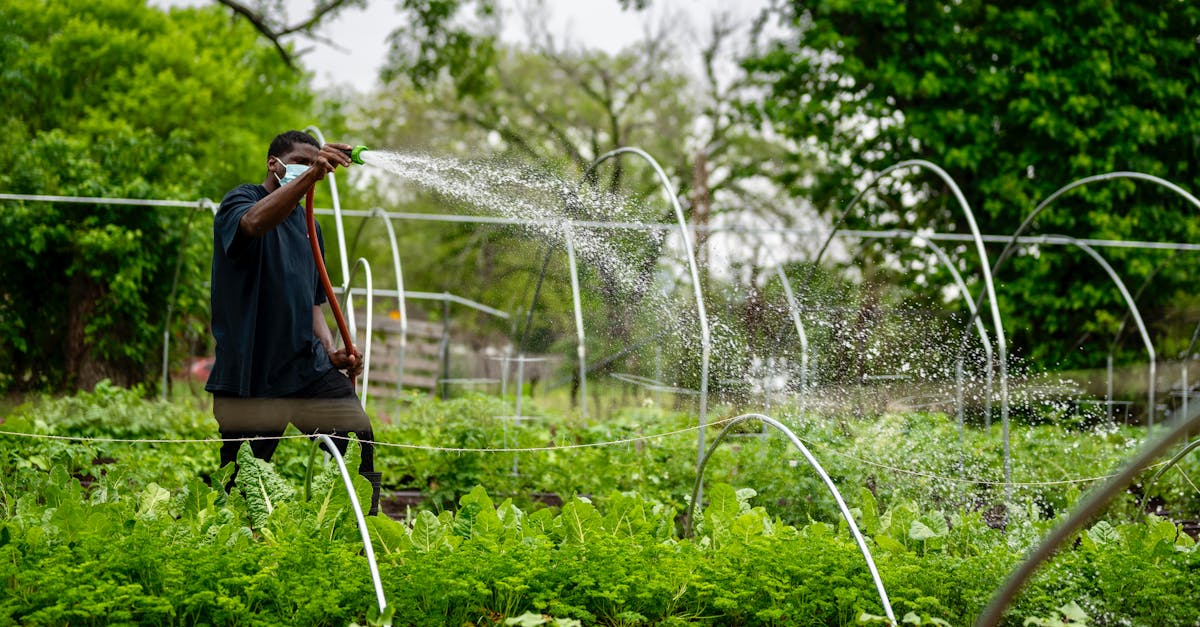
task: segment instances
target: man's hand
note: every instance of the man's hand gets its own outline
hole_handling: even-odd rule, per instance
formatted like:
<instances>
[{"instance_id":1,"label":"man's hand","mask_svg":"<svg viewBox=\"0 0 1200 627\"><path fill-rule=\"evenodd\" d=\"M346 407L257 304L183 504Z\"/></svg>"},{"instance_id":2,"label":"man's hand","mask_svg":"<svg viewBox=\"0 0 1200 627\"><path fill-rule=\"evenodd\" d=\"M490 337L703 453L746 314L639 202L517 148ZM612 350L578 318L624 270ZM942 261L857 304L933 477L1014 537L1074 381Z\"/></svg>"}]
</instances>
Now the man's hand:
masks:
<instances>
[{"instance_id":1,"label":"man's hand","mask_svg":"<svg viewBox=\"0 0 1200 627\"><path fill-rule=\"evenodd\" d=\"M352 379L356 378L362 373L363 367L363 363L360 355L352 347L349 352L344 347L329 354L330 361L337 369L346 371L347 375Z\"/></svg>"},{"instance_id":2,"label":"man's hand","mask_svg":"<svg viewBox=\"0 0 1200 627\"><path fill-rule=\"evenodd\" d=\"M348 152L354 148L348 144L336 143L326 143L312 160L309 169L315 172L314 181L323 179L327 174L332 173L339 166L346 167L353 164Z\"/></svg>"}]
</instances>

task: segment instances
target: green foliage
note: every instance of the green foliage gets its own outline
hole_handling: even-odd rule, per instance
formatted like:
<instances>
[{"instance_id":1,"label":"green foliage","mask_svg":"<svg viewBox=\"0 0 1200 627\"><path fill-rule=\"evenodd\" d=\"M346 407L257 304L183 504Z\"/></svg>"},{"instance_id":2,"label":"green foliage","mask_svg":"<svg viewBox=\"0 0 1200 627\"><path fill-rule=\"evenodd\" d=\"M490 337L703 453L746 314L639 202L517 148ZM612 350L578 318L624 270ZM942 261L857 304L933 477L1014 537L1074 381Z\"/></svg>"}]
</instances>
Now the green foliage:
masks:
<instances>
[{"instance_id":1,"label":"green foliage","mask_svg":"<svg viewBox=\"0 0 1200 627\"><path fill-rule=\"evenodd\" d=\"M278 504L294 498L295 490L276 474L270 464L254 457L248 442L243 442L238 452L237 459L239 470L235 484L245 497L247 510L255 528L263 528Z\"/></svg>"},{"instance_id":2,"label":"green foliage","mask_svg":"<svg viewBox=\"0 0 1200 627\"><path fill-rule=\"evenodd\" d=\"M285 463L289 457L307 458L308 441L284 441L271 465L243 455L237 489L225 494L226 474L216 472L216 445L47 441L5 435L0 473L0 623L31 624L404 624L665 624L878 624L883 611L857 545L809 471L786 463L795 452L756 438L744 438L713 459L694 538L681 538L676 527L683 496L691 492L692 439L659 438L634 445L553 451L521 458L523 477L508 477L508 456L376 448L387 481L399 481L399 468L440 472L453 466L433 459L483 458L472 467L488 483L440 488L455 497L437 509L419 508L403 521L369 516L368 527L380 566L389 609L379 614L349 502L335 463L316 469L309 498L300 496L304 470ZM934 459L933 448L957 439L944 417L911 415L838 425L789 418L850 500L901 624L969 624L1024 553L1047 532L1071 497L1051 491L1018 492L999 529L956 485L949 489L902 472L891 478L867 462L954 474L958 461ZM1197 545L1175 522L1116 507L1044 566L1009 612L1009 622L1070 619L1063 608L1072 601L1097 624L1189 624L1197 620ZM142 400L140 393L102 385L94 393L29 402L5 418L5 432L176 439L215 436L215 424L202 410ZM1052 448L1080 440L1065 469L1073 477L1111 466L1132 440L1037 427L1013 428L1016 477L1062 478L1056 465L1038 465ZM494 398L417 403L409 425L376 427L387 442L419 444L426 429L435 443L453 440L495 444L502 428L483 419L496 410ZM643 421L666 432L688 421L647 411L600 426L576 424L556 417L557 435L531 429L517 441L601 442L636 433ZM591 485L588 495L563 490L564 505L554 509L527 500L529 491ZM980 457L992 456L996 434L968 433L968 446ZM356 498L369 499L369 485L356 477ZM350 443L346 464L357 466L357 444ZM92 456L114 457L96 469ZM971 464L961 474L982 472Z\"/></svg>"},{"instance_id":3,"label":"green foliage","mask_svg":"<svg viewBox=\"0 0 1200 627\"><path fill-rule=\"evenodd\" d=\"M496 14L497 10L493 2L486 0L475 3L458 0L403 0L400 5L410 18L390 36L389 64L384 73L385 81L400 75L408 76L418 85L432 84L447 74L451 76L457 89L466 94L482 94L492 87L488 80L487 71L496 56L496 33L480 34L459 24L460 12L471 14L478 19L487 20ZM466 11L465 5L475 4L472 11Z\"/></svg>"},{"instance_id":4,"label":"green foliage","mask_svg":"<svg viewBox=\"0 0 1200 627\"><path fill-rule=\"evenodd\" d=\"M268 140L280 130L309 121L306 78L289 71L247 23L229 20L219 8L158 10L138 0L57 0L38 4L6 2L0 5L0 49L5 62L0 78L0 125L12 148L0 156L0 188L9 193L147 198L218 198L233 185L244 181L249 164L262 162ZM171 334L201 335L208 297L203 287L211 248L206 211L91 204L5 203L0 211L0 242L11 253L0 269L0 363L0 388L36 389L89 388L104 377L127 385L145 380L161 345L167 306L175 310ZM177 265L180 269L178 289L172 290Z\"/></svg>"},{"instance_id":5,"label":"green foliage","mask_svg":"<svg viewBox=\"0 0 1200 627\"><path fill-rule=\"evenodd\" d=\"M1055 614L1047 618L1029 617L1022 624L1026 626L1033 625L1039 627L1081 627L1087 625L1089 621L1088 616L1074 601L1058 608Z\"/></svg>"},{"instance_id":6,"label":"green foliage","mask_svg":"<svg viewBox=\"0 0 1200 627\"><path fill-rule=\"evenodd\" d=\"M782 133L825 158L820 171L797 167L781 180L834 216L872 174L905 159L924 158L941 165L961 186L985 233L1014 232L1024 216L1057 189L1082 177L1120 170L1140 171L1168 179L1194 192L1200 171L1200 153L1194 140L1200 127L1197 100L1188 95L1200 77L1194 38L1200 22L1200 8L1193 4L1151 1L1013 4L983 0L960 2L807 2L798 0L781 4L775 14L786 26L786 34L766 44L745 66L769 90L758 110ZM1103 351L1116 333L1126 305L1097 265L1069 247L1028 248L1002 270L1000 302L1017 350L1046 366L1096 365L1104 353L1081 353L1077 347L1096 337ZM1193 208L1173 194L1151 184L1120 181L1091 184L1056 201L1037 221L1033 231L1086 237L1162 241L1194 241L1200 232ZM847 221L852 228L927 227L966 233L966 220L946 185L928 173L886 181ZM1194 292L1186 287L1198 269L1193 259L1122 248L1103 252L1132 290L1153 275L1153 287L1140 298L1141 309L1161 312L1152 332L1173 348L1158 353L1176 355L1192 330L1177 328L1166 313L1195 306ZM959 253L965 267L978 267L973 250ZM1073 285L1067 292L1044 289L1046 285ZM1130 345L1125 357L1140 357Z\"/></svg>"}]
</instances>

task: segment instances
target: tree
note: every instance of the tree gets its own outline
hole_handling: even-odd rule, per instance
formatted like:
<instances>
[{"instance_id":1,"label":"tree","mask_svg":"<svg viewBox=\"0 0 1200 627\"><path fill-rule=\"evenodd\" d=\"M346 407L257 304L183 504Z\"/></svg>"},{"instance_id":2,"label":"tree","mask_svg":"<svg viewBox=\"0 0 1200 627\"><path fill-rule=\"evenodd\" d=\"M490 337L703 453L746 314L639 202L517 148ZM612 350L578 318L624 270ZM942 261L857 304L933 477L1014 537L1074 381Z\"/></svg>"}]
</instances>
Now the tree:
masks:
<instances>
[{"instance_id":1,"label":"tree","mask_svg":"<svg viewBox=\"0 0 1200 627\"><path fill-rule=\"evenodd\" d=\"M0 156L0 189L12 193L144 198L217 199L251 172L260 173L267 143L276 132L308 122L313 101L305 77L289 70L245 22L231 22L218 8L155 10L138 0L58 0L48 4L0 2L0 126L11 147ZM125 385L145 380L154 371L176 264L182 271L173 306L178 315L172 332L184 331L183 319L206 320L207 291L204 286L211 250L210 217L191 209L158 209L97 204L4 203L0 208L0 243L9 255L0 268L0 388L33 389L90 388L103 377Z\"/></svg>"},{"instance_id":2,"label":"tree","mask_svg":"<svg viewBox=\"0 0 1200 627\"><path fill-rule=\"evenodd\" d=\"M787 2L774 11L787 33L765 43L744 65L767 90L756 108L778 131L811 151L825 165L809 178L796 166L780 180L831 216L876 172L903 159L924 158L942 165L963 188L986 233L1010 234L1033 207L1061 186L1082 177L1117 170L1135 170L1165 178L1195 192L1200 181L1200 104L1194 96L1200 77L1195 36L1200 28L1200 6L1179 2L1093 0L1079 3L878 0L873 2ZM1125 306L1095 264L1069 249L1028 249L1002 271L999 299L1018 348L1045 365L1095 364L1097 357L1074 350L1085 333L1112 337ZM1160 188L1126 181L1089 186L1064 197L1035 223L1036 232L1119 239L1195 241L1200 232L1193 208ZM931 227L965 232L966 224L944 184L930 176L913 176L883 187L848 223L858 227ZM1158 318L1196 303L1190 284L1200 265L1180 258L1160 271L1141 304ZM1134 287L1166 258L1161 253L1111 248L1103 252ZM1190 335L1174 336L1162 354L1173 354ZM965 249L968 267L977 267L973 252ZM1048 289L1052 286L1078 286L1069 290Z\"/></svg>"},{"instance_id":3,"label":"tree","mask_svg":"<svg viewBox=\"0 0 1200 627\"><path fill-rule=\"evenodd\" d=\"M542 168L574 185L597 157L619 146L639 146L657 158L676 187L686 217L703 225L713 218L748 214L786 224L794 217L770 193L770 186L753 185L751 179L769 169L772 155L782 149L737 117L732 102L746 84L736 77L728 79L718 66L728 54L733 26L729 20L717 20L702 52L702 75L692 76L680 60L678 20L648 34L635 45L614 55L579 48L552 36L541 5L524 14L528 46L502 45L495 36L501 25L489 2L438 3L413 1L403 4L411 17L394 33L388 67L384 71L385 86L366 110L370 137L387 138L388 145L453 154L490 155ZM643 201L645 221L675 223L673 207L662 200L659 179L638 159L613 159L588 177L595 188L628 194ZM600 329L624 344L629 342L640 295L623 293L600 272L584 286L601 287L588 311L601 312L585 324L595 336ZM618 233L605 233L625 255L623 261L647 280L662 268L664 235ZM479 257L447 247L450 257L488 262L464 264L471 277L497 272L517 279L517 284L485 280L498 297L516 300L526 296L520 282L528 277L491 264L504 258L480 251ZM563 281L541 294L569 294L565 269L552 265L551 279ZM558 337L573 337L569 302L562 303ZM512 250L508 239L490 237L485 241L501 250ZM438 278L460 287L465 283L442 272ZM529 266L529 254L514 256L512 260ZM583 219L610 219L604 215L578 215ZM689 278L681 290L690 303ZM683 324L689 334L695 329L695 321ZM687 275L682 258L675 260ZM756 240L745 248L762 246Z\"/></svg>"}]
</instances>

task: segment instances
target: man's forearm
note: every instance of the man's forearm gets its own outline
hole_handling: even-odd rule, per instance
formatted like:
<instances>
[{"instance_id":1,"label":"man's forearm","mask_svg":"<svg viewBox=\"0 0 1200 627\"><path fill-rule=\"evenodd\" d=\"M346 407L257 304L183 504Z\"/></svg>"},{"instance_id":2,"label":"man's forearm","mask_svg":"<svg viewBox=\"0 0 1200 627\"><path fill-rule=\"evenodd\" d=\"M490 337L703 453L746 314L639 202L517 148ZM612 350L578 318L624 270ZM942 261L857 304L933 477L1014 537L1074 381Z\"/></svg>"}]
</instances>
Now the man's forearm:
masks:
<instances>
[{"instance_id":1,"label":"man's forearm","mask_svg":"<svg viewBox=\"0 0 1200 627\"><path fill-rule=\"evenodd\" d=\"M324 347L327 353L331 354L335 352L334 343L334 338L331 331L326 322L321 306L318 305L313 307L313 331Z\"/></svg>"},{"instance_id":2,"label":"man's forearm","mask_svg":"<svg viewBox=\"0 0 1200 627\"><path fill-rule=\"evenodd\" d=\"M296 182L277 189L260 200L243 215L239 223L239 230L245 235L252 237L260 237L283 222L305 195L311 185L305 186L303 182Z\"/></svg>"}]
</instances>

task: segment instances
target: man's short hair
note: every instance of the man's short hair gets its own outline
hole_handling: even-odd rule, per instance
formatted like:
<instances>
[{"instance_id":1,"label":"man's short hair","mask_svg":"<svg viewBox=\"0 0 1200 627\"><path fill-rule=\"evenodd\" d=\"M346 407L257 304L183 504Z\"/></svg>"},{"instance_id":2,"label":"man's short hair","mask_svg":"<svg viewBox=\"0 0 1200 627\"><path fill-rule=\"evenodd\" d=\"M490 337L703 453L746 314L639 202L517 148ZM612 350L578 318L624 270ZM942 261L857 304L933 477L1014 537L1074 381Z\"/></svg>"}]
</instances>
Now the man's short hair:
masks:
<instances>
[{"instance_id":1,"label":"man's short hair","mask_svg":"<svg viewBox=\"0 0 1200 627\"><path fill-rule=\"evenodd\" d=\"M320 149L320 145L317 140L306 132L295 130L290 130L276 136L271 143L268 152L268 157L279 157L290 152L296 143L307 143Z\"/></svg>"}]
</instances>

